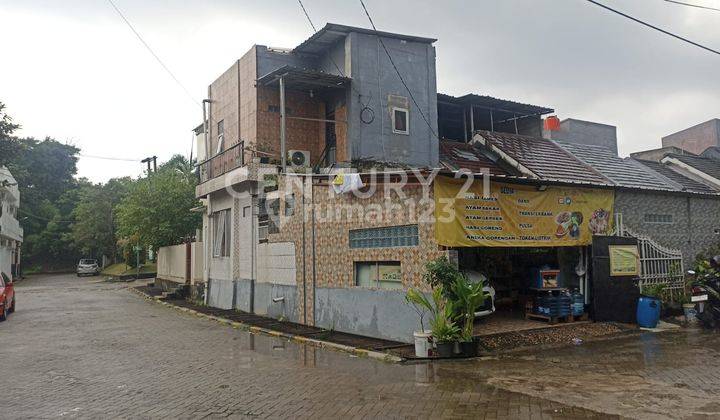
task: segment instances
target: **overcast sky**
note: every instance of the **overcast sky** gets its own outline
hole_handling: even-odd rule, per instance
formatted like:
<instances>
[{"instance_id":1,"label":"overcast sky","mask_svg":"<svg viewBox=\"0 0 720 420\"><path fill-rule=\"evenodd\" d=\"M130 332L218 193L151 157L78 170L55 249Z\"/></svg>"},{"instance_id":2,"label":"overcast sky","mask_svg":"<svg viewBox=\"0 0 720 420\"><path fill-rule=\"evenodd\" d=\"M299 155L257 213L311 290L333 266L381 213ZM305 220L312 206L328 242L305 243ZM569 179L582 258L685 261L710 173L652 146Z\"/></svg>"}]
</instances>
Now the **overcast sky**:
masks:
<instances>
[{"instance_id":1,"label":"overcast sky","mask_svg":"<svg viewBox=\"0 0 720 420\"><path fill-rule=\"evenodd\" d=\"M438 91L455 95L471 92L555 108L560 118L572 117L617 125L621 154L660 146L660 137L720 115L720 56L696 48L606 11L583 0L486 0L473 2L418 0L365 0L379 29L436 38ZM201 110L151 56L106 0L0 0L0 100L7 105L7 111L22 125L21 136L50 137L79 146L86 155L138 159L155 154L163 160L175 153L190 154L192 128L202 121ZM113 0L198 102L206 95L207 85L254 44L293 48L313 33L295 0L237 0L189 1ZM720 13L672 4L662 0L602 0L608 5L720 50ZM303 0L317 27L332 22L365 27L369 25L357 0ZM140 163L81 158L78 174L100 182L116 176L140 175ZM720 7L720 0L686 0L701 5Z\"/></svg>"}]
</instances>

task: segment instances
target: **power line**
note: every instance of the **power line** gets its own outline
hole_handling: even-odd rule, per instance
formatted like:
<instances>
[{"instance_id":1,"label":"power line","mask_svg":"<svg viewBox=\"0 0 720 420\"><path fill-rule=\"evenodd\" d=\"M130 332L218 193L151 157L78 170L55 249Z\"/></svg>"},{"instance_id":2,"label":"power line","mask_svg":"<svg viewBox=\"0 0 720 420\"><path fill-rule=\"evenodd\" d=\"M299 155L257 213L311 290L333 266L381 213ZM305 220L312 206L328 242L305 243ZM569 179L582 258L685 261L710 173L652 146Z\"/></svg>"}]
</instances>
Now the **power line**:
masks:
<instances>
[{"instance_id":1,"label":"power line","mask_svg":"<svg viewBox=\"0 0 720 420\"><path fill-rule=\"evenodd\" d=\"M120 158L116 157L112 157L100 156L83 154L79 154L79 156L86 158L98 159L105 160L119 161L136 162L140 162L140 159Z\"/></svg>"},{"instance_id":2,"label":"power line","mask_svg":"<svg viewBox=\"0 0 720 420\"><path fill-rule=\"evenodd\" d=\"M720 11L720 9L706 6L688 3L683 2L674 0L664 0L667 2L676 4L681 5L697 8L715 11Z\"/></svg>"},{"instance_id":3,"label":"power line","mask_svg":"<svg viewBox=\"0 0 720 420\"><path fill-rule=\"evenodd\" d=\"M26 211L21 208L18 208L18 211L23 214L30 217L40 220L48 222L65 223L74 223L74 221L58 220L51 219L35 215Z\"/></svg>"},{"instance_id":4,"label":"power line","mask_svg":"<svg viewBox=\"0 0 720 420\"><path fill-rule=\"evenodd\" d=\"M421 115L428 127L436 138L439 138L437 134L422 110L408 86L405 81L396 65L390 53L378 31L369 13L363 0L360 0L361 5L375 33L389 60L400 80L403 85L407 91L411 99Z\"/></svg>"},{"instance_id":5,"label":"power line","mask_svg":"<svg viewBox=\"0 0 720 420\"><path fill-rule=\"evenodd\" d=\"M302 0L298 0L298 2L302 10L310 24L314 32L317 32L317 30L310 17L302 2Z\"/></svg>"},{"instance_id":6,"label":"power line","mask_svg":"<svg viewBox=\"0 0 720 420\"><path fill-rule=\"evenodd\" d=\"M720 55L720 51L713 49L688 39L665 30L646 22L636 18L593 0L587 0L587 1L600 7L643 25L690 44L715 54Z\"/></svg>"},{"instance_id":7,"label":"power line","mask_svg":"<svg viewBox=\"0 0 720 420\"><path fill-rule=\"evenodd\" d=\"M297 0L303 12L314 32L317 32L317 29L309 15L309 14L304 5L302 0ZM358 95L358 99L364 108L369 108L367 104L362 101L363 96L352 83L350 85L352 90ZM336 61L329 54L328 57L338 72L342 77L346 77L344 73L340 68Z\"/></svg>"},{"instance_id":8,"label":"power line","mask_svg":"<svg viewBox=\"0 0 720 420\"><path fill-rule=\"evenodd\" d=\"M115 4L112 0L107 0L122 19L145 47L156 60L163 68L184 91L189 98L196 104L202 107L202 106L193 96L190 92L184 85L175 75L153 50L131 23Z\"/></svg>"}]
</instances>

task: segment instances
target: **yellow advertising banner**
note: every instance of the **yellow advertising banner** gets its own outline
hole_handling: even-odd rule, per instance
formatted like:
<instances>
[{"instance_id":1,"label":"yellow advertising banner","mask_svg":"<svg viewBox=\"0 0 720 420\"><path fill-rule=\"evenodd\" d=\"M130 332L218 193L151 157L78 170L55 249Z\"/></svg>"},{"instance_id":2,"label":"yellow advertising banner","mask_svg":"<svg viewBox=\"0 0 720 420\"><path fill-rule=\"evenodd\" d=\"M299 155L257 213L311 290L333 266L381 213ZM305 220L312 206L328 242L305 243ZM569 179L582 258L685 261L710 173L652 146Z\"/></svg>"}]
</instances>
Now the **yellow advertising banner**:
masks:
<instances>
[{"instance_id":1,"label":"yellow advertising banner","mask_svg":"<svg viewBox=\"0 0 720 420\"><path fill-rule=\"evenodd\" d=\"M640 259L637 245L609 245L610 267L610 276L638 276L640 273Z\"/></svg>"},{"instance_id":2,"label":"yellow advertising banner","mask_svg":"<svg viewBox=\"0 0 720 420\"><path fill-rule=\"evenodd\" d=\"M593 234L607 234L611 227L614 195L612 190L576 187L550 186L541 191L537 186L490 182L488 195L484 197L482 180L470 183L466 180L439 176L434 180L436 239L440 245L452 247L474 247L478 246L507 247L535 247L582 246L591 244Z\"/></svg>"}]
</instances>

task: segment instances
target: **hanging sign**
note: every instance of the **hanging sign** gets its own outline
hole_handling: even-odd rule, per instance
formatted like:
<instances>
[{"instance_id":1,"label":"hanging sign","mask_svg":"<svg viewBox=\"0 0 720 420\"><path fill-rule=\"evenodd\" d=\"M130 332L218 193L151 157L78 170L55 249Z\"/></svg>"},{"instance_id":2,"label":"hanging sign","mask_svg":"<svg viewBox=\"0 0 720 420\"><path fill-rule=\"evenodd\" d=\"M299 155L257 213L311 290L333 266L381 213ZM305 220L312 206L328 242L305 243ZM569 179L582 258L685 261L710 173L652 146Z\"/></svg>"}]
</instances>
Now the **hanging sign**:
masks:
<instances>
[{"instance_id":1,"label":"hanging sign","mask_svg":"<svg viewBox=\"0 0 720 420\"><path fill-rule=\"evenodd\" d=\"M452 247L472 247L483 246L506 247L533 247L582 246L591 244L593 235L606 234L610 231L614 201L613 190L573 187L549 186L541 191L537 186L491 182L488 196L483 196L483 182L478 180L467 186L467 180L439 176L434 180L434 188L436 228L436 239L440 245Z\"/></svg>"},{"instance_id":2,"label":"hanging sign","mask_svg":"<svg viewBox=\"0 0 720 420\"><path fill-rule=\"evenodd\" d=\"M610 276L640 276L640 260L637 245L609 245L610 269Z\"/></svg>"}]
</instances>

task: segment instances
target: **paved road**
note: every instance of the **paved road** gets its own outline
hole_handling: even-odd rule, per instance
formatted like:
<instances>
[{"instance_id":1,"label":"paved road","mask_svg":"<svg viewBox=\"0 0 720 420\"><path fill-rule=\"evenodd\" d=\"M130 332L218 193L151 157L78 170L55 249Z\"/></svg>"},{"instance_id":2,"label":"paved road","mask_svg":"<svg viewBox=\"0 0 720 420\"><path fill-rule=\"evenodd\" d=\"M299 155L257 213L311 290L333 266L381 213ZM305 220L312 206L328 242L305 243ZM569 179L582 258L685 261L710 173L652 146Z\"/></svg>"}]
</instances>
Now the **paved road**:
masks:
<instances>
[{"instance_id":1,"label":"paved road","mask_svg":"<svg viewBox=\"0 0 720 420\"><path fill-rule=\"evenodd\" d=\"M700 418L720 415L717 395L720 385L717 366L702 363L718 356L718 337L683 333L586 345L539 355L518 355L501 359L412 365L394 365L304 346L265 336L256 336L145 301L125 289L125 285L71 276L33 277L17 285L17 312L0 325L0 366L4 379L0 387L0 418L162 418L251 418L324 417L331 418L420 417L447 418L606 418L610 414L634 417L687 415Z\"/></svg>"}]
</instances>

